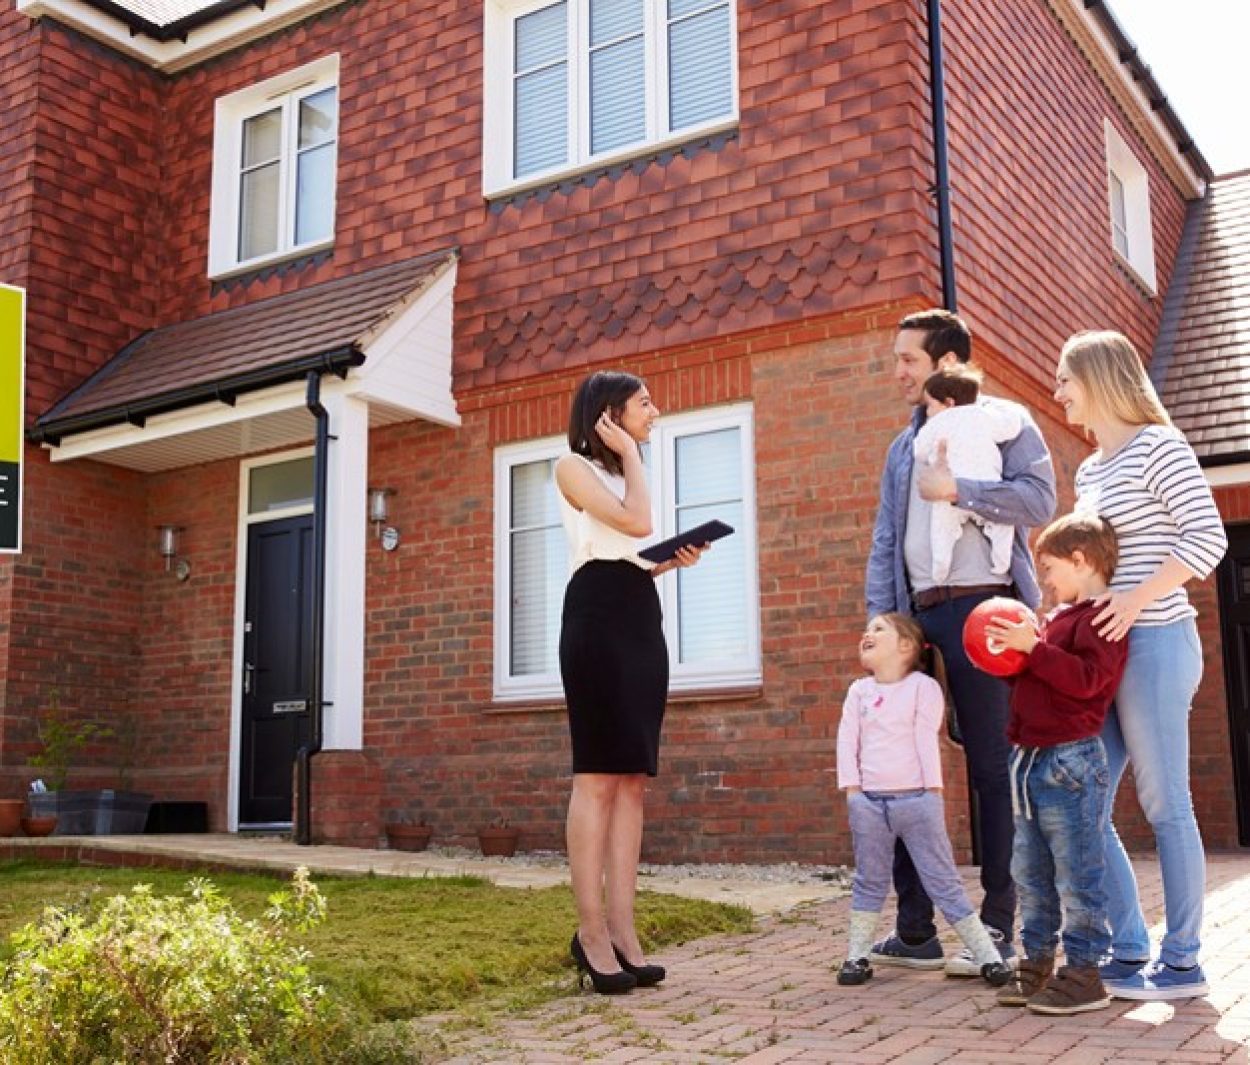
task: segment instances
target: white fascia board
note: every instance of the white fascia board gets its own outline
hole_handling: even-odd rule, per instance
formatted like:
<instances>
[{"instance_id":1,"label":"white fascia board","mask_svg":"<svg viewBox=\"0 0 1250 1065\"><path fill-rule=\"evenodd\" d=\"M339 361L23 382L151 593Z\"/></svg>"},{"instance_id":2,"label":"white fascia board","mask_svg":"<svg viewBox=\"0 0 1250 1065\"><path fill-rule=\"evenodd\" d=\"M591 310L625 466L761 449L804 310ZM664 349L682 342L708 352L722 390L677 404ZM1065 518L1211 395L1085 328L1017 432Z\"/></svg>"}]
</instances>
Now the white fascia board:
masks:
<instances>
[{"instance_id":1,"label":"white fascia board","mask_svg":"<svg viewBox=\"0 0 1250 1065\"><path fill-rule=\"evenodd\" d=\"M46 16L68 25L128 56L165 73L178 72L281 28L342 4L346 0L269 0L262 11L257 7L243 8L190 30L185 40L157 41L143 34L134 34L126 24L79 0L17 0L17 10L33 19Z\"/></svg>"},{"instance_id":2,"label":"white fascia board","mask_svg":"<svg viewBox=\"0 0 1250 1065\"><path fill-rule=\"evenodd\" d=\"M302 380L243 394L238 397L233 407L214 400L185 409L148 417L143 428L125 423L64 437L59 447L43 444L50 452L51 461L58 462L91 457L133 445L151 444L155 441L306 406L305 385Z\"/></svg>"},{"instance_id":3,"label":"white fascia board","mask_svg":"<svg viewBox=\"0 0 1250 1065\"><path fill-rule=\"evenodd\" d=\"M1238 463L1222 466L1206 467L1203 471L1210 486L1214 488L1236 486L1250 484L1250 463Z\"/></svg>"}]
</instances>

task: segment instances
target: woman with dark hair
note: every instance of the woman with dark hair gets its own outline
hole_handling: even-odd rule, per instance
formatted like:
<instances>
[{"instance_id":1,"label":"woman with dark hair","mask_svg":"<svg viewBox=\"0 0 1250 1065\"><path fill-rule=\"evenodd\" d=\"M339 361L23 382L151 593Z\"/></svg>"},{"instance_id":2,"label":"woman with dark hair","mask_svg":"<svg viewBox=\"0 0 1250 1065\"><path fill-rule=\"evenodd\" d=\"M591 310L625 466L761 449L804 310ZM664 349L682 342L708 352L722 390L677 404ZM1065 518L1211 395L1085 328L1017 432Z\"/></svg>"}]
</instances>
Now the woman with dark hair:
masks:
<instances>
[{"instance_id":1,"label":"woman with dark hair","mask_svg":"<svg viewBox=\"0 0 1250 1065\"><path fill-rule=\"evenodd\" d=\"M559 653L573 751L573 783L567 818L567 844L579 925L570 947L580 973L588 973L597 992L617 993L658 983L666 975L662 966L646 964L635 926L634 903L642 834L645 778L656 775L660 731L668 688L668 656L653 578L671 569L696 563L704 548L683 548L675 559L655 566L638 557L641 540L652 533L652 508L639 445L646 440L659 413L641 379L619 372L596 372L582 382L573 399L568 435L570 452L555 464L561 514L569 541L572 571L564 601Z\"/></svg>"}]
</instances>

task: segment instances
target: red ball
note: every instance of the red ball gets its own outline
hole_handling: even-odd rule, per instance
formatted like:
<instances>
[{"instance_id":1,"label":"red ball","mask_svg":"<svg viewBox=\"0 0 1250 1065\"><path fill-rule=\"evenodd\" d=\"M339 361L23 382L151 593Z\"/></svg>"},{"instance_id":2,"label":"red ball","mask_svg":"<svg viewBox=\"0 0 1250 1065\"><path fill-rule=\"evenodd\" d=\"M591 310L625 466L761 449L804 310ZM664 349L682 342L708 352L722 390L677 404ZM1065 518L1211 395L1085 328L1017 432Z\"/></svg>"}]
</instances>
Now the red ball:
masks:
<instances>
[{"instance_id":1,"label":"red ball","mask_svg":"<svg viewBox=\"0 0 1250 1065\"><path fill-rule=\"evenodd\" d=\"M1005 597L994 597L977 605L969 615L965 623L962 636L964 650L971 662L978 668L992 675L1006 677L1018 673L1023 669L1028 657L1024 652L1009 648L987 638L984 630L993 621L999 619L1015 622L1034 616L1027 606L1016 600Z\"/></svg>"}]
</instances>

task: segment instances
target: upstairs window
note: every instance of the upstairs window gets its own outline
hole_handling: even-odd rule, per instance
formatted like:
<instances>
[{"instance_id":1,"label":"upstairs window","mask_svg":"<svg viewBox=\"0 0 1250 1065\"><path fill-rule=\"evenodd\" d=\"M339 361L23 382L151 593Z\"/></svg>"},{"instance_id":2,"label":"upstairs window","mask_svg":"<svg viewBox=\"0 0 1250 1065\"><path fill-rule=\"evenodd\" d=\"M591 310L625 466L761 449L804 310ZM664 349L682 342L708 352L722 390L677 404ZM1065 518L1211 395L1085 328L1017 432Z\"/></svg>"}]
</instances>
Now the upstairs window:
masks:
<instances>
[{"instance_id":1,"label":"upstairs window","mask_svg":"<svg viewBox=\"0 0 1250 1065\"><path fill-rule=\"evenodd\" d=\"M217 100L215 116L212 217L210 232L209 276L219 276L325 247L333 243L338 129L338 57L334 56Z\"/></svg>"},{"instance_id":2,"label":"upstairs window","mask_svg":"<svg viewBox=\"0 0 1250 1065\"><path fill-rule=\"evenodd\" d=\"M693 133L732 125L738 117L734 6L731 0L498 0L487 0L485 161L484 176L487 194L524 186L688 138Z\"/></svg>"},{"instance_id":3,"label":"upstairs window","mask_svg":"<svg viewBox=\"0 0 1250 1065\"><path fill-rule=\"evenodd\" d=\"M1105 121L1110 231L1111 245L1116 255L1150 294L1155 294L1157 285L1154 260L1152 225L1148 174L1128 145L1109 121Z\"/></svg>"}]
</instances>

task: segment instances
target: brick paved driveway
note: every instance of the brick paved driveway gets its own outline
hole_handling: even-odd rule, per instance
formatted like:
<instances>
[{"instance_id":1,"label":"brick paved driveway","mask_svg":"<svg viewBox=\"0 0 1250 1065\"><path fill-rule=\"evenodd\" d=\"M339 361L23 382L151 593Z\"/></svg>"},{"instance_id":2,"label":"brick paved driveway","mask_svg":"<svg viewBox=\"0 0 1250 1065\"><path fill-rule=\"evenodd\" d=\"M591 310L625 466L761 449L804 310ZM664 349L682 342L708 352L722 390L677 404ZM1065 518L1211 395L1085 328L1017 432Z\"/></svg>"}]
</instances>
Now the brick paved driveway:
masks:
<instances>
[{"instance_id":1,"label":"brick paved driveway","mask_svg":"<svg viewBox=\"0 0 1250 1065\"><path fill-rule=\"evenodd\" d=\"M1098 1065L1111 1062L1191 1065L1249 1061L1246 1047L1250 1040L1250 852L1210 857L1203 961L1213 990L1210 998L1176 1004L1115 1002L1111 1009L1069 1018L1048 1018L994 1004L992 990L978 981L878 968L876 978L863 988L838 989L830 966L841 960L849 899L811 905L761 922L754 934L705 939L657 956L671 971L662 987L611 999L576 992L570 975L570 995L526 1015L501 1017L490 1030L449 1036L453 1060L466 1063L723 1063L862 1063L874 1065L931 1065L942 1062L1031 1065ZM1138 863L1148 918L1161 919L1161 887L1154 862ZM976 898L974 870L965 870L970 889Z\"/></svg>"}]
</instances>

